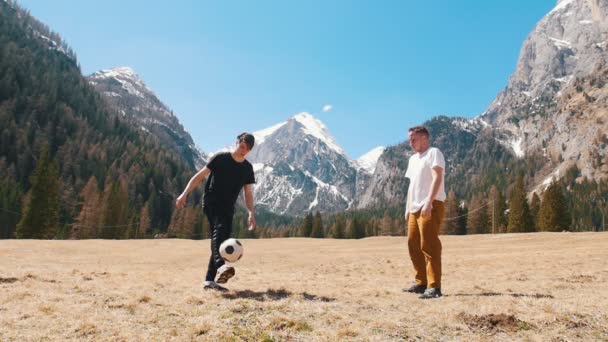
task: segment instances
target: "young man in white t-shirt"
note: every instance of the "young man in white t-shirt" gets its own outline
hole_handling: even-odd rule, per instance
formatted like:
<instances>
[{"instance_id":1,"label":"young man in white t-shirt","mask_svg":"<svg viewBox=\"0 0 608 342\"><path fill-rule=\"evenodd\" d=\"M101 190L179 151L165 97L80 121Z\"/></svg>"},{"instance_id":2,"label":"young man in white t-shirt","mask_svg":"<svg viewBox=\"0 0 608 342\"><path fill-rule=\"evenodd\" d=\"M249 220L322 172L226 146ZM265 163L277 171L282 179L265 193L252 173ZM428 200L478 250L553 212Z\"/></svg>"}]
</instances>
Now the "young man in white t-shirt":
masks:
<instances>
[{"instance_id":1,"label":"young man in white t-shirt","mask_svg":"<svg viewBox=\"0 0 608 342\"><path fill-rule=\"evenodd\" d=\"M441 253L442 247L439 237L439 231L444 214L444 202L446 198L444 183L445 160L443 154L439 149L429 146L429 132L424 126L418 126L409 129L409 144L416 153L410 157L407 170L405 175L410 181L408 190L405 217L408 227L408 249L415 271L415 284L403 291L421 294L420 298L426 299L441 297Z\"/></svg>"}]
</instances>

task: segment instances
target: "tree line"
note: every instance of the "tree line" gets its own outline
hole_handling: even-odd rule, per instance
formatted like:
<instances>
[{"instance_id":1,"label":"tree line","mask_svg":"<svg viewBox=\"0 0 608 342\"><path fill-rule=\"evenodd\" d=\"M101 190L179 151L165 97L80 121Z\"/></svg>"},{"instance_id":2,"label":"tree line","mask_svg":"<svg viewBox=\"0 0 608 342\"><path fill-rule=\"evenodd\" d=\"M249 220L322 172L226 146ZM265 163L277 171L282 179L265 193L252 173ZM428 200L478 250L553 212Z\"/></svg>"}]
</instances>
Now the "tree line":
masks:
<instances>
[{"instance_id":1,"label":"tree line","mask_svg":"<svg viewBox=\"0 0 608 342\"><path fill-rule=\"evenodd\" d=\"M180 210L173 210L166 231L156 227L151 213L160 194L152 193L137 212L133 210L129 181L124 175L115 180L108 178L103 187L93 174L76 197L66 199L57 161L51 157L49 145L43 145L34 170L29 178L30 187L26 193L21 190L12 165L10 169L0 160L0 172L3 176L0 182L0 238L66 239L123 239L165 237L204 239L209 237L209 225L199 204L202 195L198 189L189 197L189 206ZM523 175L509 188L509 197L495 185L487 192L476 193L467 201L457 198L453 190L448 193L444 220L440 230L442 234L451 235L601 230L605 230L605 216L608 211L608 181L593 182L577 177L578 171L575 167L559 180L553 180L539 193L527 194ZM233 219L234 236L243 238L302 237L348 239L357 239L372 236L402 236L407 234L403 205L390 208L377 208L331 213L310 212L301 218L284 217L267 212L258 213L259 228L254 231L247 231L247 212L240 206ZM66 200L73 202L74 218L66 220L63 209ZM174 196L168 195L168 206L173 207ZM592 216L583 216L590 209Z\"/></svg>"}]
</instances>

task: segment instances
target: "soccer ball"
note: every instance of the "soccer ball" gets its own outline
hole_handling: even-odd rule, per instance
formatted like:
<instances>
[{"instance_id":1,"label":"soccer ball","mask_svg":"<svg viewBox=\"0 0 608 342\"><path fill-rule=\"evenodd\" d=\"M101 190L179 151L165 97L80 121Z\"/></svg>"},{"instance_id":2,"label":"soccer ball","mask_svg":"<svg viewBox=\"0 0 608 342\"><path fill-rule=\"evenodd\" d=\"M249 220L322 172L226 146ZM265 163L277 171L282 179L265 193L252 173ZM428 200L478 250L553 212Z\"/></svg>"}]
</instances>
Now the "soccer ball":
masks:
<instances>
[{"instance_id":1,"label":"soccer ball","mask_svg":"<svg viewBox=\"0 0 608 342\"><path fill-rule=\"evenodd\" d=\"M243 253L243 247L239 240L233 238L229 238L222 243L219 248L220 256L227 262L236 262L242 257Z\"/></svg>"}]
</instances>

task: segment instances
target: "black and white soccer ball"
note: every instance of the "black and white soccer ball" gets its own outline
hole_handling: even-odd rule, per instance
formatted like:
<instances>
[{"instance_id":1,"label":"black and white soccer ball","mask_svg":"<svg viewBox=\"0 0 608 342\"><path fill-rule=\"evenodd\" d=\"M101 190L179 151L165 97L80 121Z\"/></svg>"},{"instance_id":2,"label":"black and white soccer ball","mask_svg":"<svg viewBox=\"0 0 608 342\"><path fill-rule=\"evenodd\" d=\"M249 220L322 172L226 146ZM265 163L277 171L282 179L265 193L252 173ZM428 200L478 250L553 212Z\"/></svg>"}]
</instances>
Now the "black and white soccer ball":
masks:
<instances>
[{"instance_id":1,"label":"black and white soccer ball","mask_svg":"<svg viewBox=\"0 0 608 342\"><path fill-rule=\"evenodd\" d=\"M237 261L242 258L243 252L243 246L239 240L233 238L229 238L222 243L219 248L220 256L227 262L233 263Z\"/></svg>"}]
</instances>

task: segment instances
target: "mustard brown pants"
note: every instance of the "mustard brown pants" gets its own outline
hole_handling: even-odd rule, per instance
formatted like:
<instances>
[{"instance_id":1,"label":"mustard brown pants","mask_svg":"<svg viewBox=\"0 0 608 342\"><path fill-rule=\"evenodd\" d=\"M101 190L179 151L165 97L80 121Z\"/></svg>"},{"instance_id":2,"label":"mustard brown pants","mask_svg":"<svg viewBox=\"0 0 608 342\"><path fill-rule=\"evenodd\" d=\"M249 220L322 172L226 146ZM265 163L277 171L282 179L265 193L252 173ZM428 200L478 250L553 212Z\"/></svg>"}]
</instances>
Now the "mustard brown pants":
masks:
<instances>
[{"instance_id":1,"label":"mustard brown pants","mask_svg":"<svg viewBox=\"0 0 608 342\"><path fill-rule=\"evenodd\" d=\"M435 200L432 204L432 208L431 215L425 217L421 215L421 210L415 213L410 213L407 224L408 226L408 250L414 267L416 284L419 285L424 285L428 288L441 288L441 258L442 246L439 237L439 232L445 211L444 202Z\"/></svg>"}]
</instances>

